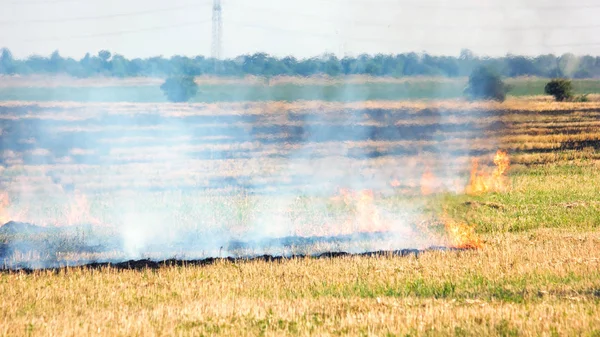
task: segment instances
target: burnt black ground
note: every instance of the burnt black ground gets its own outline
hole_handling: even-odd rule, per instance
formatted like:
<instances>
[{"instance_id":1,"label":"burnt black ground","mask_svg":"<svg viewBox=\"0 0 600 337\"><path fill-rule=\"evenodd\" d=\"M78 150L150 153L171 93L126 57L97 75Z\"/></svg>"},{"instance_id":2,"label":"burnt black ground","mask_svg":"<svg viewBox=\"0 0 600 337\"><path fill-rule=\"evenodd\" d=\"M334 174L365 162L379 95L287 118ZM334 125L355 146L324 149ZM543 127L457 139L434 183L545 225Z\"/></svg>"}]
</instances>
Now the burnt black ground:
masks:
<instances>
[{"instance_id":1,"label":"burnt black ground","mask_svg":"<svg viewBox=\"0 0 600 337\"><path fill-rule=\"evenodd\" d=\"M312 254L264 255L249 255L252 253L242 253L235 257L221 255L221 251L226 252L241 251L257 249L259 251L264 247L280 249L294 247L307 247L318 244L332 244L376 241L388 238L392 235L386 232L366 233L324 237L300 237L294 236L264 239L257 241L230 240L221 246L218 255L200 259L180 259L176 258L162 259L117 260L108 258L104 259L87 259L64 261L58 255L62 253L84 254L89 253L107 253L120 250L122 246L119 238L94 238L90 236L85 239L78 237L74 239L72 233L83 233L91 226L75 226L63 228L43 227L25 223L10 222L0 227L0 271L6 272L15 271L31 272L35 270L59 270L69 267L77 267L95 269L107 268L124 269L154 269L171 266L201 266L208 265L221 261L236 263L252 261L263 261L274 262L302 258L336 258L354 256L417 256L426 251L460 251L460 249L437 246L422 250L410 248L384 251L383 250L357 253L351 253L343 251L331 251ZM184 250L189 247L206 245L209 243L197 241L182 241L158 248L167 251ZM17 255L35 255L40 257L36 260L20 261ZM167 253L164 256L174 256Z\"/></svg>"},{"instance_id":2,"label":"burnt black ground","mask_svg":"<svg viewBox=\"0 0 600 337\"><path fill-rule=\"evenodd\" d=\"M162 268L175 267L201 267L225 262L234 263L243 263L259 261L278 263L296 259L303 259L307 258L320 259L330 259L356 257L407 257L411 256L418 258L421 254L432 251L461 252L469 249L453 248L438 246L434 246L426 249L407 249L388 251L379 251L359 253L354 254L345 252L327 252L316 255L297 255L285 256L263 255L252 257L240 257L210 258L191 260L167 259L169 260L156 261L148 259L133 260L118 262L113 261L103 262L89 262L84 264L72 266L63 266L43 268L30 268L17 265L0 267L0 273L11 273L15 272L30 273L38 271L48 271L55 272L64 271L75 268L76 269L99 270L108 268L120 270L145 270L150 269L154 270Z\"/></svg>"}]
</instances>

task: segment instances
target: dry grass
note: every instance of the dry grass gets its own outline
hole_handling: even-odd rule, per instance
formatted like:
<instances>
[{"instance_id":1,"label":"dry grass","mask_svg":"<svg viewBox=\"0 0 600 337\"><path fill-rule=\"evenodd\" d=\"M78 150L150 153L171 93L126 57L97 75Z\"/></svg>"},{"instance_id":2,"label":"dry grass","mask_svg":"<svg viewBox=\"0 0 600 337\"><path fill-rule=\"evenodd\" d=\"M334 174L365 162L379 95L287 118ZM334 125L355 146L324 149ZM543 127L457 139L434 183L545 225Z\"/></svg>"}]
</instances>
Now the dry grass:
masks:
<instances>
[{"instance_id":1,"label":"dry grass","mask_svg":"<svg viewBox=\"0 0 600 337\"><path fill-rule=\"evenodd\" d=\"M58 273L40 272L28 275L18 273L1 275L0 289L4 299L0 307L0 332L4 335L46 335L61 336L84 335L274 335L518 335L527 336L550 335L593 335L600 326L600 237L599 232L577 233L556 230L538 230L523 234L506 234L487 237L487 246L480 251L456 253L428 253L416 258L345 258L326 260L301 259L278 263L254 262L237 264L225 263L204 267L166 268L155 271L133 271L68 269Z\"/></svg>"},{"instance_id":2,"label":"dry grass","mask_svg":"<svg viewBox=\"0 0 600 337\"><path fill-rule=\"evenodd\" d=\"M217 115L224 113L240 112L244 114L275 114L298 111L311 111L315 113L324 112L328 110L359 109L410 110L417 112L424 109L433 110L437 109L444 110L478 110L527 111L535 112L565 110L600 109L600 102L593 99L589 102L556 102L545 96L525 96L527 97L511 98L502 103L487 101L468 102L462 99L453 99L429 101L370 101L348 102L309 101L279 102L254 102L184 103L94 103L3 101L1 105L7 107L29 107L82 109L78 113L86 112L91 113L109 111L113 114L158 112L164 115L182 116L189 115Z\"/></svg>"},{"instance_id":3,"label":"dry grass","mask_svg":"<svg viewBox=\"0 0 600 337\"><path fill-rule=\"evenodd\" d=\"M290 181L289 172L312 178L311 182L337 178L353 171L365 179L376 174L384 183L398 177L417 191L424 167L451 169L469 168L469 156L458 154L450 164L425 151L405 155L405 149L421 149L436 145L455 150L495 151L499 147L510 150L512 190L475 196L445 194L410 199L401 189L375 202L381 207L418 203L434 214L443 208L453 217L475 225L487 243L482 250L458 253L428 253L418 258L347 258L324 260L303 259L274 263L260 262L138 271L68 269L57 273L42 271L29 275L17 273L0 275L0 293L4 294L0 310L0 335L109 335L390 335L478 335L525 336L600 335L600 203L598 197L600 182L600 163L598 122L600 103L557 103L538 98L512 99L504 103L467 103L462 101L329 103L324 102L189 104L35 104L2 118L25 122L28 118L61 119L72 122L91 120L87 125L55 125L55 130L67 127L90 133L105 131L110 127L93 123L93 119L106 114L132 116L148 113L169 117L235 115L257 117L243 127L271 124L303 125L289 116L290 112L320 114L328 123L341 123L351 109L384 109L397 118L395 124L417 126L435 122L430 113L440 108L457 112L446 120L501 125L473 139L469 132L457 133L445 140L362 140L322 142L308 145L238 141L216 136L162 138L150 133L98 139L112 148L106 153L78 144L55 162L27 164L24 157L48 156L43 147L4 153L6 167L0 166L3 186L13 187L19 196L39 198L45 193L56 197L68 194L64 186L73 185L85 191L110 188L135 198L134 188L197 186L210 179L247 177L252 184L276 185ZM227 214L222 220L244 227L254 199L246 195L236 198L217 196L209 206L211 211ZM147 209L156 209L160 202L180 203L185 222L197 208L201 196L161 192L151 196ZM189 159L183 167L169 162L196 151L248 151L252 158ZM309 211L308 223L320 224L327 215L310 209L310 201L323 205L322 200L304 198L287 206L298 212ZM324 156L290 168L289 160L277 158L304 149ZM390 151L388 155L368 159L345 157L344 150ZM123 161L99 166L77 161L78 155ZM107 209L109 201L91 201L91 213L95 216ZM497 112L484 119L473 118L469 113L497 108ZM376 116L366 116L363 123L382 126L386 124ZM165 131L158 125L145 125L133 130ZM267 205L278 205L277 197L260 199ZM286 140L283 133L258 135ZM232 142L224 144L207 144L207 139ZM55 205L43 205L39 207L58 212ZM17 110L22 103L2 103ZM489 164L490 156L482 153L480 160Z\"/></svg>"},{"instance_id":4,"label":"dry grass","mask_svg":"<svg viewBox=\"0 0 600 337\"><path fill-rule=\"evenodd\" d=\"M51 126L47 133L70 140L70 135L84 135L98 144L87 147L83 141L57 154L36 138L35 128L26 128L30 135L21 133L16 142L36 145L24 150L5 150L0 182L15 194L40 195L64 190L68 194L68 186L75 186L83 192L153 188L167 188L174 185L192 188L222 188L216 182L223 179L251 186L277 185L283 183L303 185L340 180L350 171L364 180L375 175L381 188L398 178L418 190L421 177L426 168L460 174L459 181L450 184L466 185L471 157L477 156L490 165L491 154L498 148L509 150L513 165L522 166L600 159L597 149L600 136L598 130L600 103L558 103L529 98L508 100L504 103L466 102L458 100L431 102L400 102L376 101L344 104L318 101L294 102L260 102L205 104L89 104L4 102L3 106L14 110L0 117L10 119L3 125L47 123ZM392 124L410 134L410 128L429 128L436 138L424 138L376 139L323 140L311 143L289 141L290 129L311 128L304 117L318 115L317 122L326 125L363 127L358 133L369 134L371 128L383 129ZM300 159L290 165L289 157L304 152L317 157L310 159ZM460 132L451 130L467 123L484 131L465 130ZM447 149L451 151L442 162L435 149ZM205 134L204 129L224 128L223 134ZM221 120L201 119L209 115L227 117ZM436 125L447 127L451 131L437 132ZM226 128L233 128L243 136L238 137ZM162 120L176 122L169 125L160 124ZM32 163L29 158L35 158L42 163ZM375 154L365 161L365 154ZM260 128L266 131L249 133ZM470 151L480 154L468 156Z\"/></svg>"}]
</instances>

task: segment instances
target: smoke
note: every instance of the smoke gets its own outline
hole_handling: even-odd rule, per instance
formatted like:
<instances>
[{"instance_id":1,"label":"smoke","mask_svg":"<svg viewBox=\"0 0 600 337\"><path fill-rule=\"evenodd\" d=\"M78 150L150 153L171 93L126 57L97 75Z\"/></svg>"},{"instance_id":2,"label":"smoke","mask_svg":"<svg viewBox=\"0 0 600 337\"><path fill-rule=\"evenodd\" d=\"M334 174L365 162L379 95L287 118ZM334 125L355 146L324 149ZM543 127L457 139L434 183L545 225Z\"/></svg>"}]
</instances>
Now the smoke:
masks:
<instances>
[{"instance_id":1,"label":"smoke","mask_svg":"<svg viewBox=\"0 0 600 337\"><path fill-rule=\"evenodd\" d=\"M26 232L20 224L0 227L4 242L0 254L7 265L37 267L74 263L150 258L156 260L171 258L197 259L205 257L312 254L330 251L361 252L425 247L439 243L417 226L427 218L425 199L417 197L423 173L430 168L445 190L454 191L461 180L464 157L471 154L472 139L482 136L483 130L476 122L478 111L457 111L450 108L425 108L417 103L369 101L370 93L355 85L341 83L337 89L346 102L328 102L327 88L309 95L320 100L287 102L270 100L262 102L191 104L117 103L5 103L3 107L1 189L10 195L9 219L40 226ZM105 99L106 90L98 97L89 97L90 102ZM304 90L321 90L313 86Z\"/></svg>"}]
</instances>

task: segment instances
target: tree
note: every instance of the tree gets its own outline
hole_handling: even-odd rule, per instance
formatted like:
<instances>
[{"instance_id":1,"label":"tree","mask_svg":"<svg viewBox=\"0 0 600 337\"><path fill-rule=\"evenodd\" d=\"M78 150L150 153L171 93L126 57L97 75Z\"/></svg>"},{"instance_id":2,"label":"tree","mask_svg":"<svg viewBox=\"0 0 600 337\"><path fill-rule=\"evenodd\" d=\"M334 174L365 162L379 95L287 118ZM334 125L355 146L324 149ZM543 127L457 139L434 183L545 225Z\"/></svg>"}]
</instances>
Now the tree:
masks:
<instances>
[{"instance_id":1,"label":"tree","mask_svg":"<svg viewBox=\"0 0 600 337\"><path fill-rule=\"evenodd\" d=\"M98 56L104 63L108 63L108 62L112 55L110 51L104 50L102 50L98 52Z\"/></svg>"},{"instance_id":2,"label":"tree","mask_svg":"<svg viewBox=\"0 0 600 337\"><path fill-rule=\"evenodd\" d=\"M529 76L538 75L534 62L529 58L522 56L509 56L507 60L508 72L508 76L512 77L524 76L531 75Z\"/></svg>"},{"instance_id":3,"label":"tree","mask_svg":"<svg viewBox=\"0 0 600 337\"><path fill-rule=\"evenodd\" d=\"M472 72L475 67L479 64L480 60L471 50L467 49L462 49L459 56L457 60L458 72L459 76L466 76Z\"/></svg>"},{"instance_id":4,"label":"tree","mask_svg":"<svg viewBox=\"0 0 600 337\"><path fill-rule=\"evenodd\" d=\"M64 72L64 58L60 55L58 49L51 54L51 55L47 62L47 71L51 73L59 73Z\"/></svg>"},{"instance_id":5,"label":"tree","mask_svg":"<svg viewBox=\"0 0 600 337\"><path fill-rule=\"evenodd\" d=\"M292 57L278 58L265 53L239 56L233 59L219 60L199 56L192 58L184 56L174 56L167 59L161 56L146 58L129 59L102 49L96 54L87 54L75 65L70 59L55 52L50 57L34 55L22 60L14 59L9 50L0 48L0 74L12 74L23 75L41 73L65 73L80 77L101 76L123 77L136 76L166 77L173 76L197 76L203 74L212 74L220 76L237 76L252 75L269 77L280 75L292 75L309 76L317 74L326 74L331 76L361 74L367 74L373 76L468 76L479 66L490 67L497 70L501 76L512 77L527 75L543 76L549 78L600 78L600 56L576 56L572 54L557 56L552 54L542 55L532 58L516 55L509 55L502 57L480 57L465 49L461 51L460 56L436 56L425 53L408 53L392 55L376 54L378 55L362 54L356 57L346 56L341 59L332 54L325 54L319 57L300 59Z\"/></svg>"},{"instance_id":6,"label":"tree","mask_svg":"<svg viewBox=\"0 0 600 337\"><path fill-rule=\"evenodd\" d=\"M481 66L475 69L474 69L469 78L468 84L465 90L466 96L470 99L490 99L502 102L505 100L507 92L511 89L508 85L504 84L499 75L489 67Z\"/></svg>"},{"instance_id":7,"label":"tree","mask_svg":"<svg viewBox=\"0 0 600 337\"><path fill-rule=\"evenodd\" d=\"M576 72L577 68L579 62L578 57L571 53L566 53L568 54L564 54L558 58L558 69L559 67L561 73L568 77L572 77L575 72Z\"/></svg>"},{"instance_id":8,"label":"tree","mask_svg":"<svg viewBox=\"0 0 600 337\"><path fill-rule=\"evenodd\" d=\"M450 77L455 77L459 75L459 65L457 60L451 57L440 57L437 62L437 66L445 76Z\"/></svg>"},{"instance_id":9,"label":"tree","mask_svg":"<svg viewBox=\"0 0 600 337\"><path fill-rule=\"evenodd\" d=\"M336 56L332 54L327 54L329 55L324 55L323 61L323 67L322 71L326 74L330 76L339 76L342 71L342 67L340 62Z\"/></svg>"},{"instance_id":10,"label":"tree","mask_svg":"<svg viewBox=\"0 0 600 337\"><path fill-rule=\"evenodd\" d=\"M552 54L545 55L540 55L534 59L534 63L538 74L543 77L561 77L556 75L559 72L558 67L558 61L556 56Z\"/></svg>"},{"instance_id":11,"label":"tree","mask_svg":"<svg viewBox=\"0 0 600 337\"><path fill-rule=\"evenodd\" d=\"M318 73L319 68L319 64L317 60L314 58L309 58L311 59L306 59L299 62L298 63L296 69L296 73L302 76L309 76Z\"/></svg>"},{"instance_id":12,"label":"tree","mask_svg":"<svg viewBox=\"0 0 600 337\"><path fill-rule=\"evenodd\" d=\"M0 74L14 74L16 69L14 60L12 54L9 49L3 47L0 51Z\"/></svg>"},{"instance_id":13,"label":"tree","mask_svg":"<svg viewBox=\"0 0 600 337\"><path fill-rule=\"evenodd\" d=\"M193 77L189 76L180 76L176 77L170 77L161 85L161 89L167 97L169 101L174 102L186 102L197 94L198 90L198 86L195 82Z\"/></svg>"},{"instance_id":14,"label":"tree","mask_svg":"<svg viewBox=\"0 0 600 337\"><path fill-rule=\"evenodd\" d=\"M121 55L116 54L112 58L110 62L110 72L112 76L123 78L129 76L130 76L128 72L128 62L129 62L126 58Z\"/></svg>"},{"instance_id":15,"label":"tree","mask_svg":"<svg viewBox=\"0 0 600 337\"><path fill-rule=\"evenodd\" d=\"M85 77L85 73L83 68L79 62L72 58L68 58L64 60L63 65L63 70L68 74L75 77Z\"/></svg>"},{"instance_id":16,"label":"tree","mask_svg":"<svg viewBox=\"0 0 600 337\"><path fill-rule=\"evenodd\" d=\"M569 100L573 98L573 92L572 83L570 80L563 78L554 79L547 83L544 90L546 94L554 96L557 101L562 101Z\"/></svg>"}]
</instances>

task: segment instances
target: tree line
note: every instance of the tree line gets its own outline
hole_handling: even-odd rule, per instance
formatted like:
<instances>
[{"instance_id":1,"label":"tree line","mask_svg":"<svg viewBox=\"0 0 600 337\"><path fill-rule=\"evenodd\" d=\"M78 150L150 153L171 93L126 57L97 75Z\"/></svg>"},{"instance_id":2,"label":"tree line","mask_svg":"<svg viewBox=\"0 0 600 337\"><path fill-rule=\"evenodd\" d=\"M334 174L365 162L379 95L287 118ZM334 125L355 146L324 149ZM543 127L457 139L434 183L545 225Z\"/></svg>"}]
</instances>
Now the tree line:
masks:
<instances>
[{"instance_id":1,"label":"tree line","mask_svg":"<svg viewBox=\"0 0 600 337\"><path fill-rule=\"evenodd\" d=\"M124 77L149 76L154 77L214 75L225 76L243 76L247 75L266 76L290 75L295 76L327 75L331 76L350 75L390 76L398 77L407 76L428 76L457 77L468 76L475 69L482 66L493 68L504 77L533 76L553 78L600 78L600 56L577 56L573 54L554 55L550 54L531 57L512 55L501 57L480 57L468 50L463 50L458 57L448 56L436 56L425 53L408 53L392 55L360 55L356 57L339 58L332 54L325 54L318 57L299 59L291 56L278 58L265 53L257 53L224 60L217 60L203 56L189 57L185 56L138 58L128 59L121 55L102 50L95 55L89 53L79 60L61 56L57 50L47 57L36 55L23 59L15 59L10 50L4 47L0 53L0 74L7 75L54 74L65 74L77 77L91 77L95 76Z\"/></svg>"}]
</instances>

